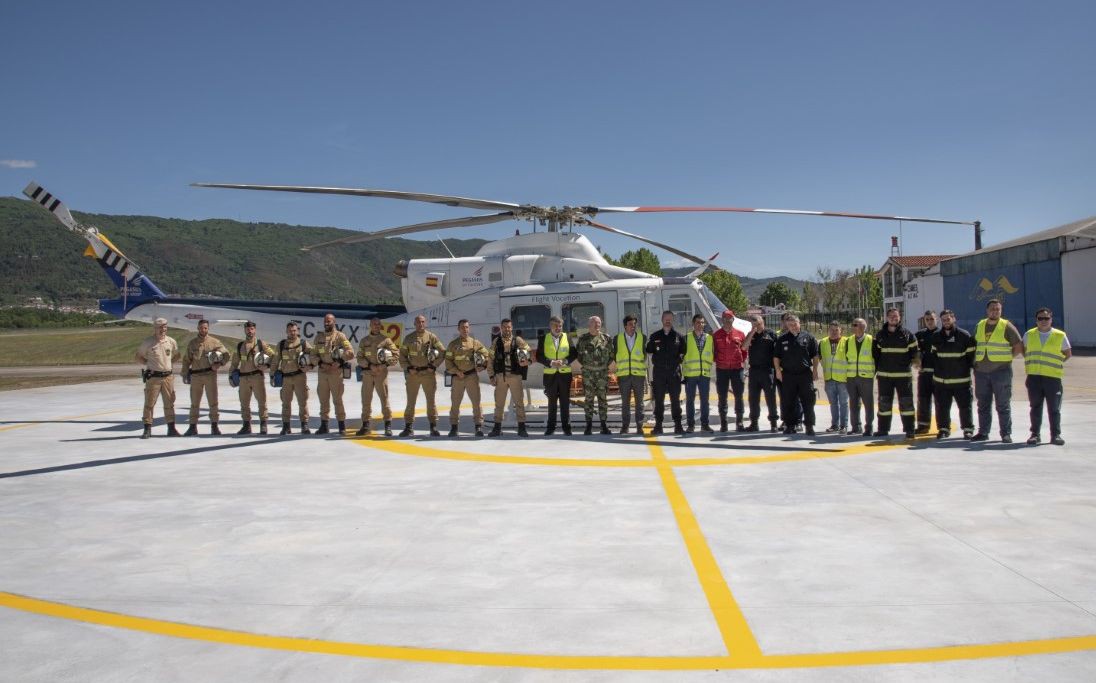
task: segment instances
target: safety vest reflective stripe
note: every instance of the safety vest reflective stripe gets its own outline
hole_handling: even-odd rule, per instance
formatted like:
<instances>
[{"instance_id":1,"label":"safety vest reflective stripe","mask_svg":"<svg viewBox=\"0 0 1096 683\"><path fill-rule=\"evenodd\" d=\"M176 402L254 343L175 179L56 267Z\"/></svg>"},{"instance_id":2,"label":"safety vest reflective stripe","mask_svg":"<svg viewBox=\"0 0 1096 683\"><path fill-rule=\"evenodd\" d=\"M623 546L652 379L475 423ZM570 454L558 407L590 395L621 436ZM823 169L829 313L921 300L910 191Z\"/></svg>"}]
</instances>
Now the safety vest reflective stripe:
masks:
<instances>
[{"instance_id":1,"label":"safety vest reflective stripe","mask_svg":"<svg viewBox=\"0 0 1096 683\"><path fill-rule=\"evenodd\" d=\"M1000 318L991 335L987 338L985 331L987 319L981 320L976 327L975 336L977 346L976 351L976 360L988 360L992 362L1011 362L1012 356L1012 347L1006 340L1006 330L1009 323L1006 319Z\"/></svg>"},{"instance_id":2,"label":"safety vest reflective stripe","mask_svg":"<svg viewBox=\"0 0 1096 683\"><path fill-rule=\"evenodd\" d=\"M871 335L865 334L862 340L859 355L857 352L856 339L854 335L845 338L845 370L846 378L853 377L872 378L875 374L875 366L872 354L872 346L873 340Z\"/></svg>"},{"instance_id":3,"label":"safety vest reflective stripe","mask_svg":"<svg viewBox=\"0 0 1096 683\"><path fill-rule=\"evenodd\" d=\"M833 343L828 336L819 341L820 360L823 371L823 380L828 381L833 380L839 382L846 382L846 362L844 358L843 349L844 337Z\"/></svg>"},{"instance_id":4,"label":"safety vest reflective stripe","mask_svg":"<svg viewBox=\"0 0 1096 683\"><path fill-rule=\"evenodd\" d=\"M912 378L913 374L912 371L904 372L893 372L879 371L876 373L878 377L893 378Z\"/></svg>"},{"instance_id":5,"label":"safety vest reflective stripe","mask_svg":"<svg viewBox=\"0 0 1096 683\"><path fill-rule=\"evenodd\" d=\"M906 354L909 352L910 348L915 348L912 346L903 348L885 347L881 347L880 351L883 353Z\"/></svg>"},{"instance_id":6,"label":"safety vest reflective stripe","mask_svg":"<svg viewBox=\"0 0 1096 683\"><path fill-rule=\"evenodd\" d=\"M1064 368L1065 356L1061 349L1066 335L1060 330L1052 328L1045 345L1041 342L1038 328L1032 328L1025 333L1025 368L1029 375L1047 376L1061 379L1064 375Z\"/></svg>"},{"instance_id":7,"label":"safety vest reflective stripe","mask_svg":"<svg viewBox=\"0 0 1096 683\"><path fill-rule=\"evenodd\" d=\"M936 354L937 358L959 358L963 357L967 353L973 353L973 349L966 352L937 352Z\"/></svg>"},{"instance_id":8,"label":"safety vest reflective stripe","mask_svg":"<svg viewBox=\"0 0 1096 683\"><path fill-rule=\"evenodd\" d=\"M934 376L934 382L944 384L955 384L970 383L970 377L964 378L950 379Z\"/></svg>"},{"instance_id":9,"label":"safety vest reflective stripe","mask_svg":"<svg viewBox=\"0 0 1096 683\"><path fill-rule=\"evenodd\" d=\"M701 376L710 377L714 354L713 350L714 344L712 335L705 333L703 350L699 349L696 340L696 335L690 331L686 336L686 352L682 364L683 377L696 377Z\"/></svg>"},{"instance_id":10,"label":"safety vest reflective stripe","mask_svg":"<svg viewBox=\"0 0 1096 683\"><path fill-rule=\"evenodd\" d=\"M637 331L635 335L635 342L629 355L627 341L623 332L617 334L616 355L615 359L617 366L616 373L618 377L623 376L646 376L646 369L643 334Z\"/></svg>"},{"instance_id":11,"label":"safety vest reflective stripe","mask_svg":"<svg viewBox=\"0 0 1096 683\"><path fill-rule=\"evenodd\" d=\"M550 361L559 359L564 363L560 368L554 368L549 366L544 369L543 374L569 373L573 372L567 360L569 353L569 341L566 333L561 333L558 350L551 334L545 335L543 352L546 359Z\"/></svg>"}]
</instances>

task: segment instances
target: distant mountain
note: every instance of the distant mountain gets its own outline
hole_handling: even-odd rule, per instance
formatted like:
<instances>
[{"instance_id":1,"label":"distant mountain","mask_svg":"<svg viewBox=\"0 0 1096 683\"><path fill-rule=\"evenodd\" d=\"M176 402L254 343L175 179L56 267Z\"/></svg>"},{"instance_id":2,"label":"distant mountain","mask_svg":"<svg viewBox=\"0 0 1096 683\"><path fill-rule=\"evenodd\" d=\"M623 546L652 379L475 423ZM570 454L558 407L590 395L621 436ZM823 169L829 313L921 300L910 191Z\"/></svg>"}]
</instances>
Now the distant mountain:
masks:
<instances>
[{"instance_id":1,"label":"distant mountain","mask_svg":"<svg viewBox=\"0 0 1096 683\"><path fill-rule=\"evenodd\" d=\"M438 241L418 241L395 238L302 253L299 247L355 234L345 229L264 223L245 223L222 219L198 221L141 216L98 215L73 212L77 220L97 227L134 262L167 294L185 296L201 295L240 298L306 300L354 303L400 303L400 284L392 269L399 259L447 257L448 253ZM119 295L97 263L82 256L87 242L71 233L40 207L21 199L0 197L0 304L21 303L33 297L64 304L88 304L99 298L112 298ZM456 256L473 255L486 240L453 240L445 241Z\"/></svg>"},{"instance_id":2,"label":"distant mountain","mask_svg":"<svg viewBox=\"0 0 1096 683\"><path fill-rule=\"evenodd\" d=\"M771 282L782 282L795 291L801 291L806 282L786 276L781 276L765 278L753 278L736 274L745 294L751 304L757 304L760 296ZM666 268L662 270L665 276L682 276L694 270L696 266L677 268Z\"/></svg>"}]
</instances>

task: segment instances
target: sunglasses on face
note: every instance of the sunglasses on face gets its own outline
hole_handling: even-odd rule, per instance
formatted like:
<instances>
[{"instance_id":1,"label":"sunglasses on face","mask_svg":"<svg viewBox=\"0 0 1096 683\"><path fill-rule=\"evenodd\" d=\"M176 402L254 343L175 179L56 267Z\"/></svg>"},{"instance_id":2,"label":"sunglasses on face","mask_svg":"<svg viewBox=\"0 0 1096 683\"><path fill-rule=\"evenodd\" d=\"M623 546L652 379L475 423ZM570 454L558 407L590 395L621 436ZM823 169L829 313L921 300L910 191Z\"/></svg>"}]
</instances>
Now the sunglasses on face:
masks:
<instances>
[{"instance_id":1,"label":"sunglasses on face","mask_svg":"<svg viewBox=\"0 0 1096 683\"><path fill-rule=\"evenodd\" d=\"M1052 318L1048 316L1038 316L1036 321L1050 321Z\"/></svg>"}]
</instances>

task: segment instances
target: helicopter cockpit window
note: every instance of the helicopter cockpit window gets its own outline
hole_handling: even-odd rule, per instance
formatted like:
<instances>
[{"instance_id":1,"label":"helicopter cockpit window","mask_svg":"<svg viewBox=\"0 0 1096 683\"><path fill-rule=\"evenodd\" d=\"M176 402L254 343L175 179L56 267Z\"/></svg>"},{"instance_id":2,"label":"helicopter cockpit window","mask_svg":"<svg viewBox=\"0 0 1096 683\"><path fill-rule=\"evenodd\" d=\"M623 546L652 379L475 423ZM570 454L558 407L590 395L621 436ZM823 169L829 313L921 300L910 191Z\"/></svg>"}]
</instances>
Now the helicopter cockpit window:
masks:
<instances>
[{"instance_id":1,"label":"helicopter cockpit window","mask_svg":"<svg viewBox=\"0 0 1096 683\"><path fill-rule=\"evenodd\" d=\"M715 295L715 293L707 287L702 285L700 290L705 300L714 313L717 320L721 319L722 313L729 308Z\"/></svg>"},{"instance_id":2,"label":"helicopter cockpit window","mask_svg":"<svg viewBox=\"0 0 1096 683\"><path fill-rule=\"evenodd\" d=\"M587 331L589 318L596 315L604 321L604 305L600 302L582 302L571 304L563 304L562 309L563 329L570 334Z\"/></svg>"},{"instance_id":3,"label":"helicopter cockpit window","mask_svg":"<svg viewBox=\"0 0 1096 683\"><path fill-rule=\"evenodd\" d=\"M531 344L535 344L537 339L548 331L549 324L548 322L552 312L547 305L527 305L525 306L515 306L511 308L511 317L515 334L526 340Z\"/></svg>"}]
</instances>

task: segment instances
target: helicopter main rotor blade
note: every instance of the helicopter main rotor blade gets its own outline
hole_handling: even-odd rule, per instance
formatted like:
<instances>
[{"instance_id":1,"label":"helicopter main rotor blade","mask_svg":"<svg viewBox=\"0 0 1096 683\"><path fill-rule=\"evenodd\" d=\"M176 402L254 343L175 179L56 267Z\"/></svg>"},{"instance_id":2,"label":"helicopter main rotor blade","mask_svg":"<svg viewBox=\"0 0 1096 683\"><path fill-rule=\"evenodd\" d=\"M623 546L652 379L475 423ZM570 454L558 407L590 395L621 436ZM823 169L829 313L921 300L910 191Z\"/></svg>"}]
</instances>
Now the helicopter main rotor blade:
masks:
<instances>
[{"instance_id":1,"label":"helicopter main rotor blade","mask_svg":"<svg viewBox=\"0 0 1096 683\"><path fill-rule=\"evenodd\" d=\"M475 216L422 223L385 229L377 231L359 234L312 245L301 247L301 251L309 251L318 248L342 244L351 244L418 232L455 228L488 224L516 218L513 212L504 212L498 214Z\"/></svg>"},{"instance_id":2,"label":"helicopter main rotor blade","mask_svg":"<svg viewBox=\"0 0 1096 683\"><path fill-rule=\"evenodd\" d=\"M703 265L708 262L704 259L683 251L671 246L636 234L627 232L586 218L585 223L590 226L596 228L615 234L632 238L660 248L691 261L699 265ZM718 266L711 265L712 270L719 270Z\"/></svg>"},{"instance_id":3,"label":"helicopter main rotor blade","mask_svg":"<svg viewBox=\"0 0 1096 683\"><path fill-rule=\"evenodd\" d=\"M210 183L192 183L191 186L196 187L254 190L325 194L336 194L367 197L374 197L418 201L479 210L516 209L521 205L505 202L443 195L372 189L302 186L262 185Z\"/></svg>"},{"instance_id":4,"label":"helicopter main rotor blade","mask_svg":"<svg viewBox=\"0 0 1096 683\"><path fill-rule=\"evenodd\" d=\"M856 213L756 208L724 207L653 206L638 206L636 207L592 207L595 212L634 212L638 213L657 212L729 212L819 216L914 222L961 225L974 225L975 221L962 221L915 217L866 214Z\"/></svg>"}]
</instances>

